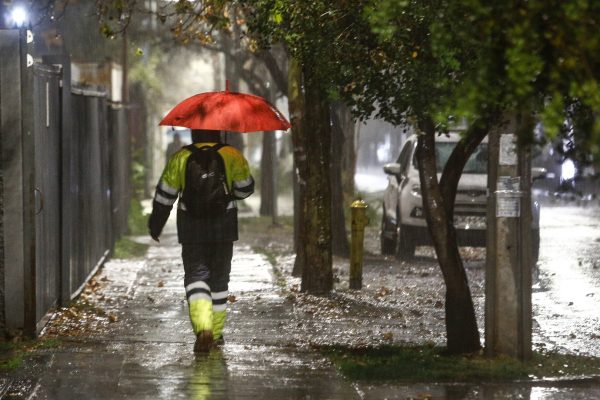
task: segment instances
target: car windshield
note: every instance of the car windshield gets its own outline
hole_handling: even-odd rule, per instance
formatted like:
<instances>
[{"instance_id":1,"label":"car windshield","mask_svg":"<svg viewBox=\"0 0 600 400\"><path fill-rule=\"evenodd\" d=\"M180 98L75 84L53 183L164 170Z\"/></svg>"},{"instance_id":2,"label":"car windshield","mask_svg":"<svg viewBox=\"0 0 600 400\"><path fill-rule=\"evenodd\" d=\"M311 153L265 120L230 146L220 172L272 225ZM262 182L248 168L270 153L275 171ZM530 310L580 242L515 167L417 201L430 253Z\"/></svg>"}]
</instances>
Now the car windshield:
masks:
<instances>
[{"instance_id":1,"label":"car windshield","mask_svg":"<svg viewBox=\"0 0 600 400\"><path fill-rule=\"evenodd\" d=\"M481 174L486 174L487 170L488 150L487 143L481 143L473 153L467 162L462 173ZM436 159L437 171L441 173L446 163L456 144L456 142L436 142ZM416 168L417 166L416 153L415 151L414 164Z\"/></svg>"}]
</instances>

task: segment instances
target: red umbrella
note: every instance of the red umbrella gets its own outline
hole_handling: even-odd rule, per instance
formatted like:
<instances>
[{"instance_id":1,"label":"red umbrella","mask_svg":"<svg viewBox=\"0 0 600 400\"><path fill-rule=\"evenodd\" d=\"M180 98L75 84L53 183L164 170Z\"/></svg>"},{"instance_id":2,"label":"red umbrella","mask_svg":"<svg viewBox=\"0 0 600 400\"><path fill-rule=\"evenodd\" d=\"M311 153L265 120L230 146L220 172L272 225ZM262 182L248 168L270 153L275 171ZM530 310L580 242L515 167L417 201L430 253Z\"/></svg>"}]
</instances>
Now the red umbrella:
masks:
<instances>
[{"instance_id":1,"label":"red umbrella","mask_svg":"<svg viewBox=\"0 0 600 400\"><path fill-rule=\"evenodd\" d=\"M229 91L227 82L226 91L201 93L188 98L175 106L158 125L186 127L192 129L221 130L236 132L246 132L284 130L290 129L291 125L277 109L262 97Z\"/></svg>"}]
</instances>

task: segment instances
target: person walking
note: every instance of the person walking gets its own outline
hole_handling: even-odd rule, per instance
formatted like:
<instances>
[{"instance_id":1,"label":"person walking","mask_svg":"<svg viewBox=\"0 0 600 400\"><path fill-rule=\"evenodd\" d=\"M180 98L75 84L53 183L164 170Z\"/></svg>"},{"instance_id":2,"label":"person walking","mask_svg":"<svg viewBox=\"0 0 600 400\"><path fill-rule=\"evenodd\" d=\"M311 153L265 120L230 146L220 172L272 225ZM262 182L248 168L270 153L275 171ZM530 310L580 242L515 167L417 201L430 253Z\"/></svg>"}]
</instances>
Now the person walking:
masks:
<instances>
[{"instance_id":1,"label":"person walking","mask_svg":"<svg viewBox=\"0 0 600 400\"><path fill-rule=\"evenodd\" d=\"M189 309L189 316L196 339L193 352L205 352L215 345L224 344L223 331L226 319L226 308L233 250L233 242L238 240L238 221L236 200L247 198L254 192L254 182L247 161L239 151L233 147L221 143L220 131L193 129L192 134L193 145L184 147L170 157L156 188L152 211L148 223L150 236L157 242L175 201L179 198L177 214L177 226L178 240L182 247L182 257L185 274L184 283ZM222 159L225 172L226 188L228 192L224 207L224 212L209 212L209 215L198 215L196 197L200 197L197 191L193 193L191 183L186 187L186 178L193 182L187 165L193 154L208 146L212 147ZM211 174L203 173L204 177Z\"/></svg>"}]
</instances>

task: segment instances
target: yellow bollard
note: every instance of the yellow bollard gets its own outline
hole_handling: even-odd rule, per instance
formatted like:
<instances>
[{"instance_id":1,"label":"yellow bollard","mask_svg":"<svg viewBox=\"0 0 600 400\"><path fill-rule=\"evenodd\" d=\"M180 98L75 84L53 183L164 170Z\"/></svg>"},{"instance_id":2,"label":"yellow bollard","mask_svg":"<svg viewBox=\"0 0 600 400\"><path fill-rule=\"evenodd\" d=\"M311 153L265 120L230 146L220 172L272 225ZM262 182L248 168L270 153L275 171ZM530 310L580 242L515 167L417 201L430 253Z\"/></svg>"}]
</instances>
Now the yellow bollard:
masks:
<instances>
[{"instance_id":1,"label":"yellow bollard","mask_svg":"<svg viewBox=\"0 0 600 400\"><path fill-rule=\"evenodd\" d=\"M352 219L351 224L351 247L349 288L354 289L362 289L363 244L364 238L364 230L369 221L366 215L367 204L363 200L359 199L353 202L350 207Z\"/></svg>"}]
</instances>

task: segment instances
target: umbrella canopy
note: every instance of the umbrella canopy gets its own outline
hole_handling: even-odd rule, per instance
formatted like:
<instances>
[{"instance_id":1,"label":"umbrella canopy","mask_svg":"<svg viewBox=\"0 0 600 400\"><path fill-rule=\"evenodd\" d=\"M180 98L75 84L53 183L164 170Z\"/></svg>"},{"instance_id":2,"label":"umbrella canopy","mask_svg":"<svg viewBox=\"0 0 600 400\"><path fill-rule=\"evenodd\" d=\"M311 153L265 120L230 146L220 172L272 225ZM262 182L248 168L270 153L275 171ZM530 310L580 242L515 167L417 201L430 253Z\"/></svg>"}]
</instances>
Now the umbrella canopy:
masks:
<instances>
[{"instance_id":1,"label":"umbrella canopy","mask_svg":"<svg viewBox=\"0 0 600 400\"><path fill-rule=\"evenodd\" d=\"M235 92L230 92L227 87L227 91L201 93L188 98L175 106L158 125L186 127L192 129L220 130L236 132L246 132L284 130L290 129L291 125L277 109L262 97Z\"/></svg>"}]
</instances>

